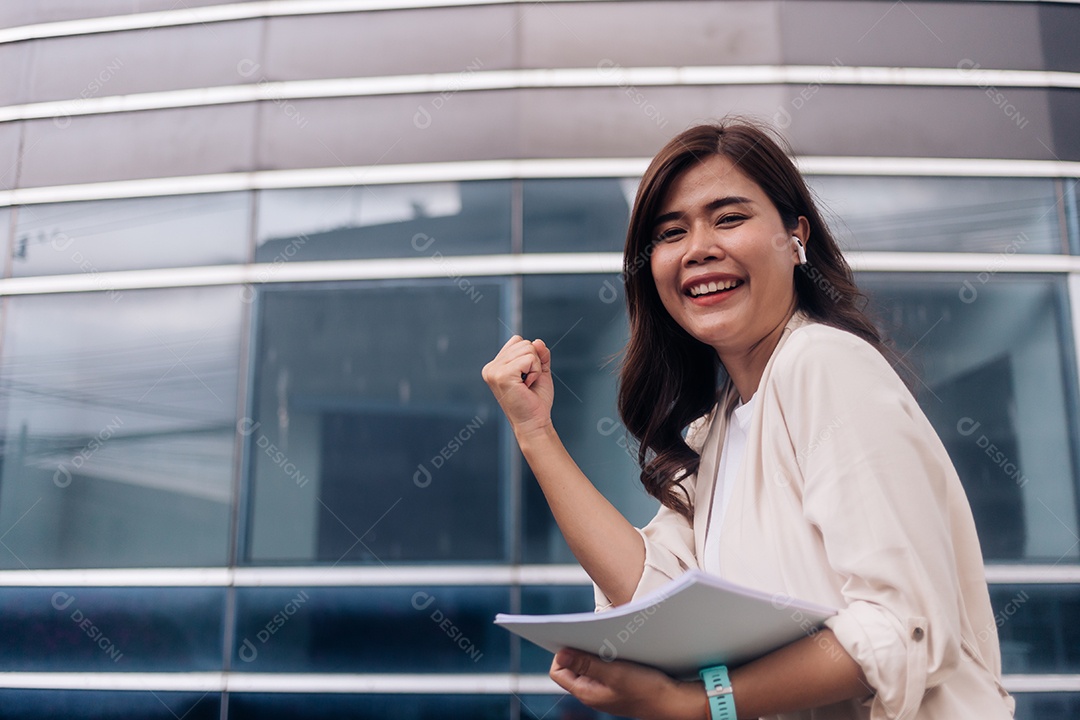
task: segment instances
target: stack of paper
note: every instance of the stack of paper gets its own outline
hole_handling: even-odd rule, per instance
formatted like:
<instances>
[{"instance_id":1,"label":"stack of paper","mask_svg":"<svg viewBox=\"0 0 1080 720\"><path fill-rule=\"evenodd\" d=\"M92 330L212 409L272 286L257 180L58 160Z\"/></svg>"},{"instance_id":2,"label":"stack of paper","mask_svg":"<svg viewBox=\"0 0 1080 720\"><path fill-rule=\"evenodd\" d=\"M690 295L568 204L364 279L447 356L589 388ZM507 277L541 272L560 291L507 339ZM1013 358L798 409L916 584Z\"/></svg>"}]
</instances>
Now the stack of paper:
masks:
<instances>
[{"instance_id":1,"label":"stack of paper","mask_svg":"<svg viewBox=\"0 0 1080 720\"><path fill-rule=\"evenodd\" d=\"M658 668L675 677L695 677L700 668L722 663L734 667L816 631L837 610L781 595L771 595L739 586L697 570L692 570L641 599L609 611L540 616L498 614L495 623L552 652L568 647L596 654L605 660L628 660Z\"/></svg>"}]
</instances>

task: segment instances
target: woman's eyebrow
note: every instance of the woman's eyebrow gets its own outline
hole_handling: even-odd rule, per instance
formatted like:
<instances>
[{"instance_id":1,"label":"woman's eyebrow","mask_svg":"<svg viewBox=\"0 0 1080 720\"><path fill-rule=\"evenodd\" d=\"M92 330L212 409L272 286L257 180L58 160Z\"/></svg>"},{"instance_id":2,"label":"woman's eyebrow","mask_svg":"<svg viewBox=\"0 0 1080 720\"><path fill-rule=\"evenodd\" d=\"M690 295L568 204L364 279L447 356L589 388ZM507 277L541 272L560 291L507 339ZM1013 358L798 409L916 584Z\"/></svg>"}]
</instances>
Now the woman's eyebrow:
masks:
<instances>
[{"instance_id":1,"label":"woman's eyebrow","mask_svg":"<svg viewBox=\"0 0 1080 720\"><path fill-rule=\"evenodd\" d=\"M711 213L723 207L734 204L753 204L753 201L749 198L741 196L725 196L727 197L718 198L708 203L705 207L706 213ZM669 221L678 219L684 216L685 213L681 211L672 211L659 216L653 221L653 227Z\"/></svg>"}]
</instances>

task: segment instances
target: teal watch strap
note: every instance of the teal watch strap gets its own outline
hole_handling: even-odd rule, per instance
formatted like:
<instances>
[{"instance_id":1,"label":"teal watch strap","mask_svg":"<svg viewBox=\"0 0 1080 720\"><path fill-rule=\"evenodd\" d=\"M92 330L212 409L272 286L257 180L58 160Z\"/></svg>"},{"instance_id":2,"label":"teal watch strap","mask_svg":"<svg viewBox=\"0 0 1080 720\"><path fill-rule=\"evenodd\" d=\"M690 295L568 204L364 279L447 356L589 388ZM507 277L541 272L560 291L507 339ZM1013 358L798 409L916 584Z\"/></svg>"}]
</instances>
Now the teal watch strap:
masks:
<instances>
[{"instance_id":1,"label":"teal watch strap","mask_svg":"<svg viewBox=\"0 0 1080 720\"><path fill-rule=\"evenodd\" d=\"M710 706L711 720L736 720L736 710L727 668L724 664L701 669L699 675L704 682Z\"/></svg>"}]
</instances>

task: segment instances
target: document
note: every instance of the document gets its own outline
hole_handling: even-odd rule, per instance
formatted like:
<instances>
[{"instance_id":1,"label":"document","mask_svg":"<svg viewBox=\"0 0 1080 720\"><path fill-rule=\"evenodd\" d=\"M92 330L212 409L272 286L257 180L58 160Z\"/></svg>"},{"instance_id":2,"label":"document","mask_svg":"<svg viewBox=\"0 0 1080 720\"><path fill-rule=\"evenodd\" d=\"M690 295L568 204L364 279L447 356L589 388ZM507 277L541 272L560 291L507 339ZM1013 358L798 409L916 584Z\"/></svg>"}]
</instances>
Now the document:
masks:
<instances>
[{"instance_id":1,"label":"document","mask_svg":"<svg viewBox=\"0 0 1080 720\"><path fill-rule=\"evenodd\" d=\"M698 570L692 570L638 600L601 613L590 612L552 615L520 615L498 614L495 623L554 653L565 647L586 651L607 660L626 660L655 667L678 679L696 677L700 668L718 664L737 666L817 631L825 620L836 613L835 609L795 599L783 594L770 594L739 586Z\"/></svg>"}]
</instances>

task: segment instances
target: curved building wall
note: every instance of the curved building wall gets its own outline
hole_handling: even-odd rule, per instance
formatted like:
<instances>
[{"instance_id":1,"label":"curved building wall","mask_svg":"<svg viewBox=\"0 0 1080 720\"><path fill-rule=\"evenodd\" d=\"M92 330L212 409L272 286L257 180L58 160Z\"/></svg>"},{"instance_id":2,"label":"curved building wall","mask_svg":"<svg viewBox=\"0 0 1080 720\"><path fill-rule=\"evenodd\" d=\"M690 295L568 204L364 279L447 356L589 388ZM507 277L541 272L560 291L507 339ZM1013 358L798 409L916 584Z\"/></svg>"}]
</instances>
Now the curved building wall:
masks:
<instances>
[{"instance_id":1,"label":"curved building wall","mask_svg":"<svg viewBox=\"0 0 1080 720\"><path fill-rule=\"evenodd\" d=\"M610 361L626 340L619 253L637 178L660 145L690 123L739 112L781 128L833 223L879 323L890 337L969 492L987 564L1008 687L1018 694L1018 718L1073 718L1080 704L1077 358L1080 143L1080 6L1071 2L396 2L246 2L242 3L23 3L0 7L0 296L0 627L0 703L20 716L113 717L471 716L485 717L591 716L545 678L550 657L490 624L497 611L564 612L591 608L591 588L566 547L478 371L513 332L556 345L556 424L581 467L635 524L647 521L656 506L641 490L615 407Z\"/></svg>"}]
</instances>

